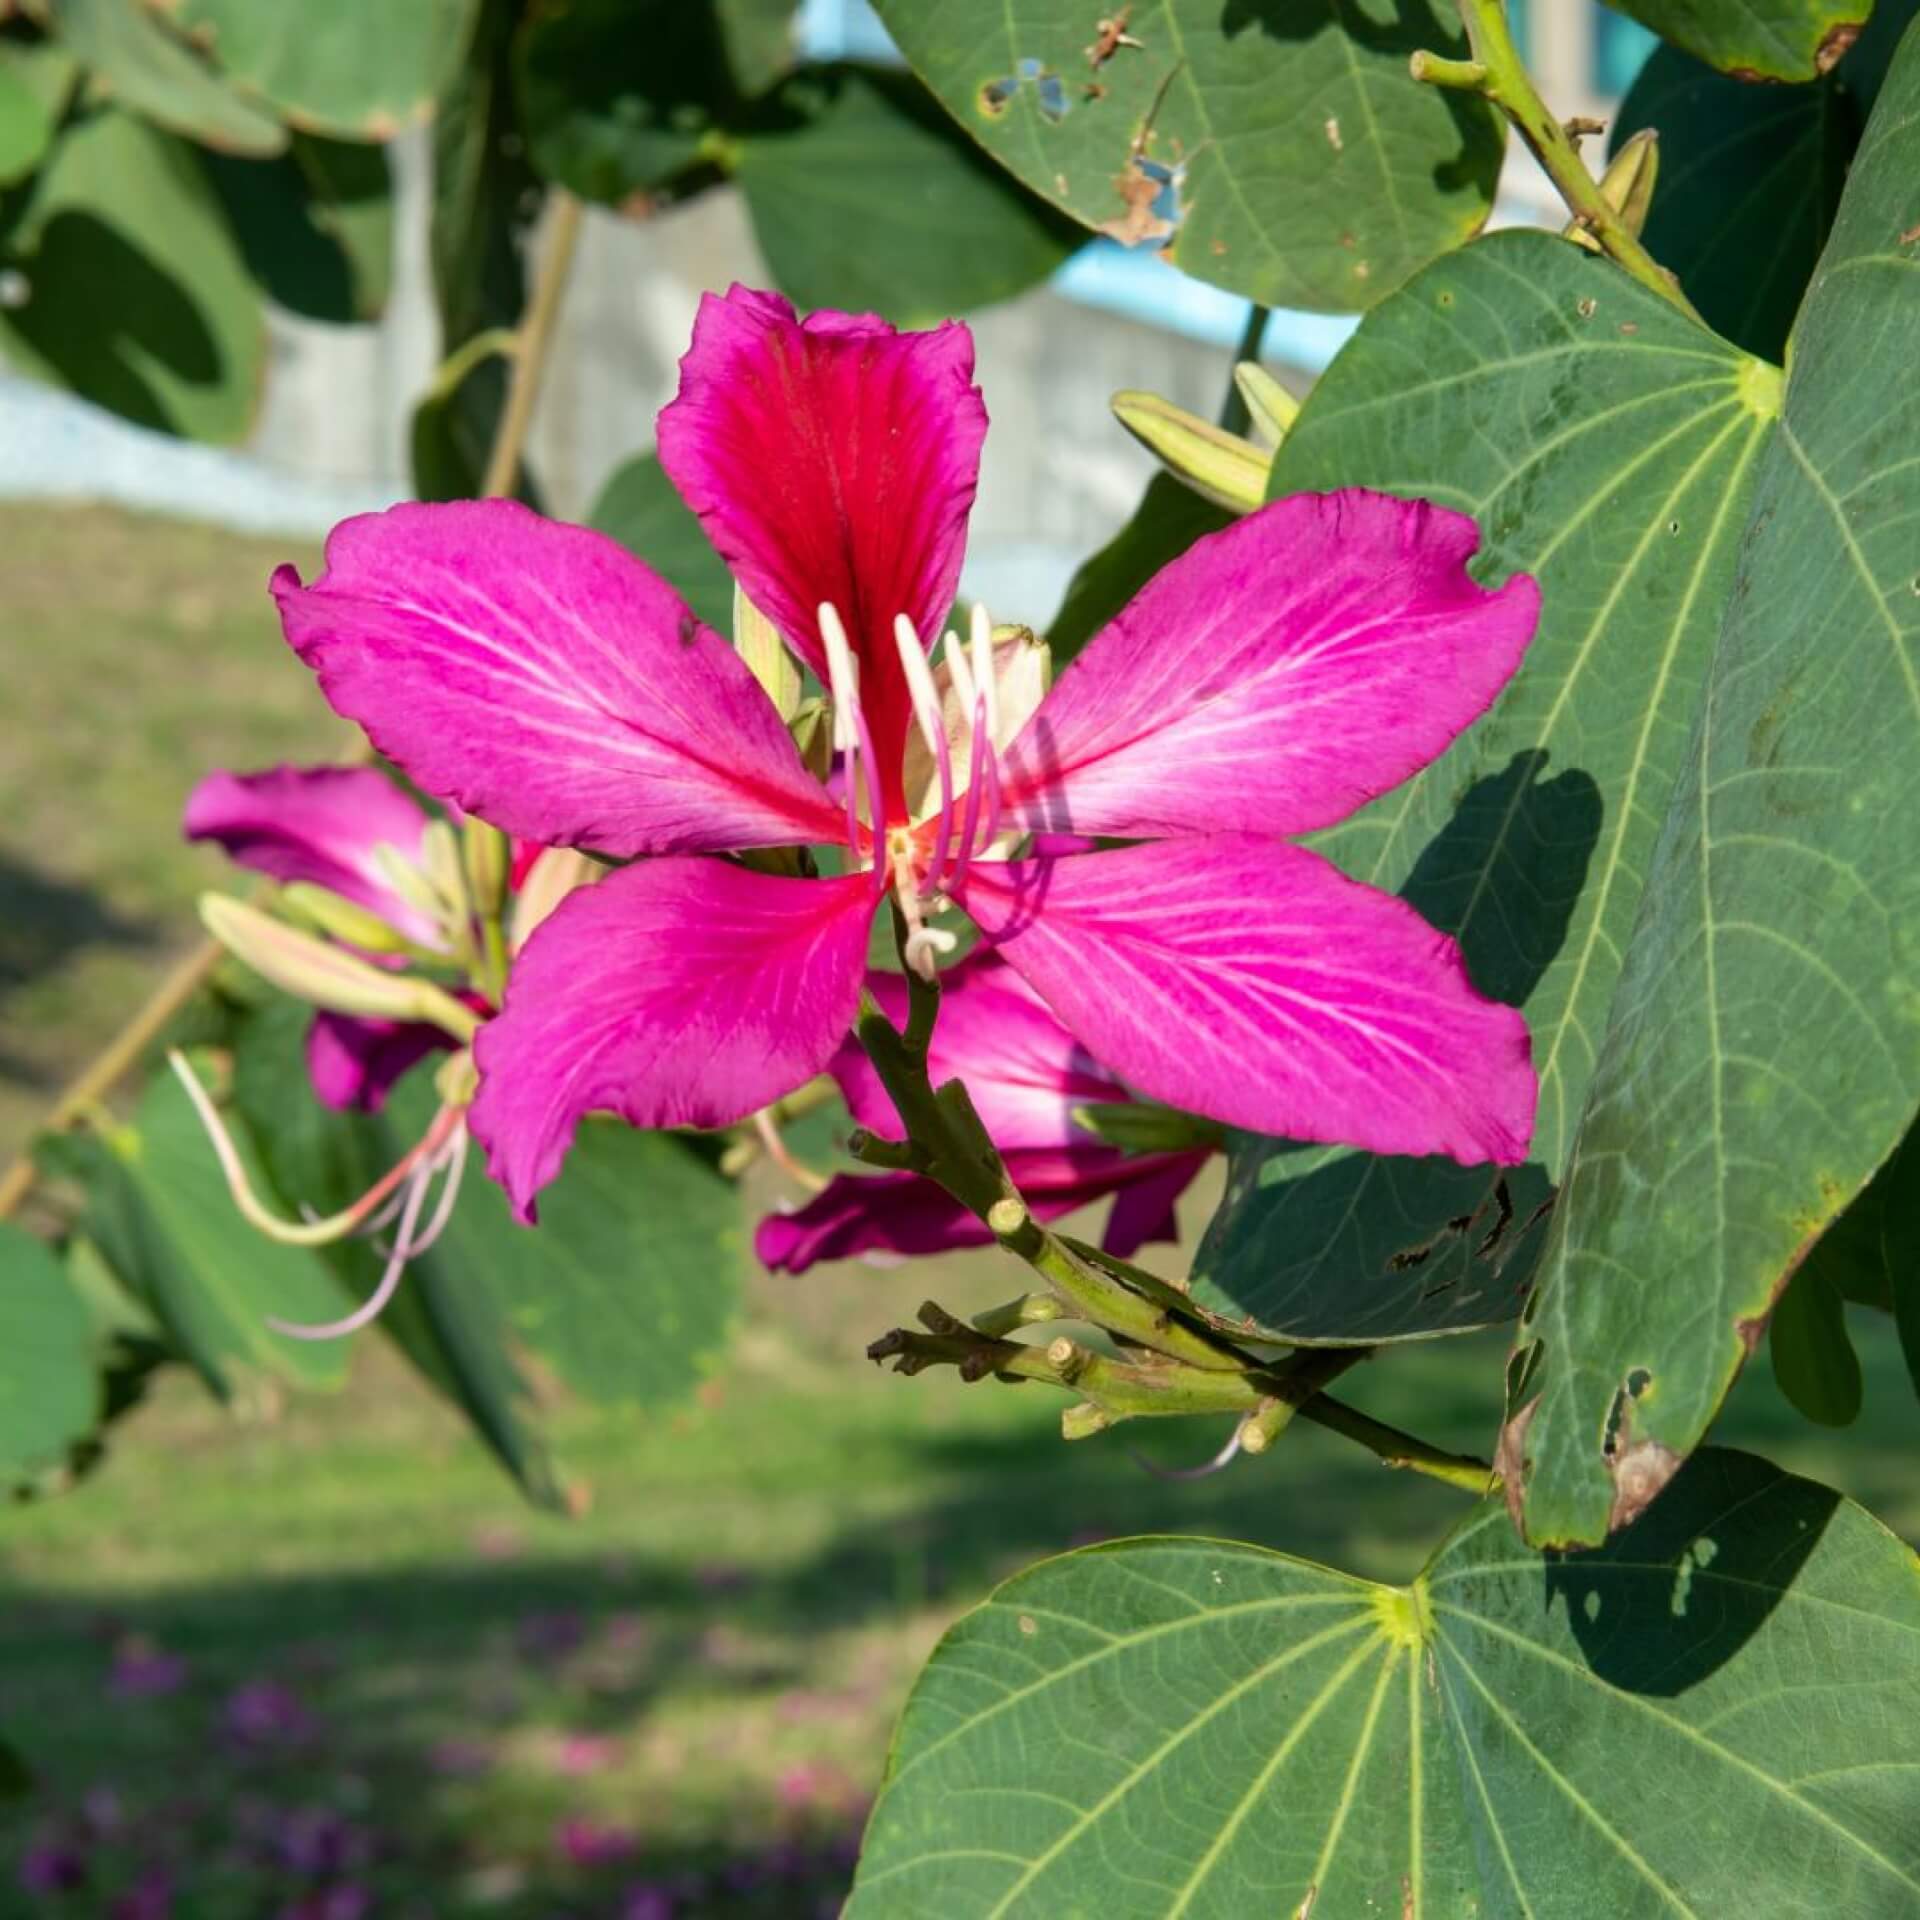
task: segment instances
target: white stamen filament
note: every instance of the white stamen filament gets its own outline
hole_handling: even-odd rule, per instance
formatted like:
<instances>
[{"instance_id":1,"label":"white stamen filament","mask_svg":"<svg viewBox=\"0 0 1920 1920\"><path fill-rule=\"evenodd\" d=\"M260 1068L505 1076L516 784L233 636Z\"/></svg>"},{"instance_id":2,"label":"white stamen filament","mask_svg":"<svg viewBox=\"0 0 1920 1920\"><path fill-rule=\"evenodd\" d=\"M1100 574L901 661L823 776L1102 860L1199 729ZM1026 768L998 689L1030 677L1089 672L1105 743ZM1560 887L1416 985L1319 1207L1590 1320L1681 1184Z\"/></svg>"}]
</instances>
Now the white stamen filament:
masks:
<instances>
[{"instance_id":1,"label":"white stamen filament","mask_svg":"<svg viewBox=\"0 0 1920 1920\"><path fill-rule=\"evenodd\" d=\"M283 1219L258 1197L224 1120L182 1053L170 1049L167 1061L184 1088L213 1147L237 1210L258 1232L282 1244L305 1247L325 1246L363 1229L408 1176L439 1154L460 1114L443 1107L423 1140L410 1150L360 1198L333 1216L316 1217L304 1208L307 1217L297 1224Z\"/></svg>"},{"instance_id":2,"label":"white stamen filament","mask_svg":"<svg viewBox=\"0 0 1920 1920\"><path fill-rule=\"evenodd\" d=\"M316 1324L295 1323L268 1316L265 1324L276 1333L303 1340L316 1341L344 1337L371 1323L393 1298L413 1249L413 1232L438 1162L429 1162L412 1176L392 1251L376 1288L362 1305L338 1321Z\"/></svg>"},{"instance_id":3,"label":"white stamen filament","mask_svg":"<svg viewBox=\"0 0 1920 1920\"><path fill-rule=\"evenodd\" d=\"M864 775L871 833L876 839L880 831L881 796L871 734L859 702L858 670L841 617L831 603L819 604L817 614L828 663L828 677L832 708L832 745L843 757L849 852L857 869L862 858L858 804L859 779ZM873 862L877 885L881 869L878 859Z\"/></svg>"},{"instance_id":4,"label":"white stamen filament","mask_svg":"<svg viewBox=\"0 0 1920 1920\"><path fill-rule=\"evenodd\" d=\"M822 602L816 611L827 657L829 692L832 704L832 746L837 753L852 753L857 745L855 714L858 703L858 672L842 620L831 603Z\"/></svg>"},{"instance_id":5,"label":"white stamen filament","mask_svg":"<svg viewBox=\"0 0 1920 1920\"><path fill-rule=\"evenodd\" d=\"M890 847L890 863L893 869L895 896L909 930L901 952L906 965L928 982L935 980L938 959L954 951L958 938L951 930L929 925L924 918L927 912L941 903L917 881L914 871L914 849L911 835L904 832L894 837Z\"/></svg>"},{"instance_id":6,"label":"white stamen filament","mask_svg":"<svg viewBox=\"0 0 1920 1920\"><path fill-rule=\"evenodd\" d=\"M940 790L940 803L932 856L922 889L928 896L938 892L947 867L953 831L955 789L951 750L938 691L924 650L910 618L903 613L895 616L894 632L912 707L929 754L935 762Z\"/></svg>"},{"instance_id":7,"label":"white stamen filament","mask_svg":"<svg viewBox=\"0 0 1920 1920\"><path fill-rule=\"evenodd\" d=\"M355 1333L375 1321L394 1297L409 1262L428 1251L450 1224L460 1189L470 1137L463 1123L456 1126L444 1145L418 1168L406 1188L398 1229L390 1247L376 1245L387 1260L379 1284L360 1306L339 1320L317 1324L291 1322L268 1316L267 1326L285 1336L309 1341L330 1340ZM417 1219L435 1177L443 1171L446 1175L435 1211L426 1227L416 1232Z\"/></svg>"},{"instance_id":8,"label":"white stamen filament","mask_svg":"<svg viewBox=\"0 0 1920 1920\"><path fill-rule=\"evenodd\" d=\"M970 726L976 703L976 690L967 663L964 649L957 632L950 628L945 634L943 656L962 714Z\"/></svg>"},{"instance_id":9,"label":"white stamen filament","mask_svg":"<svg viewBox=\"0 0 1920 1920\"><path fill-rule=\"evenodd\" d=\"M991 623L983 604L976 602L972 605L970 637L972 674L978 696L984 705L989 746L998 748L997 693Z\"/></svg>"}]
</instances>

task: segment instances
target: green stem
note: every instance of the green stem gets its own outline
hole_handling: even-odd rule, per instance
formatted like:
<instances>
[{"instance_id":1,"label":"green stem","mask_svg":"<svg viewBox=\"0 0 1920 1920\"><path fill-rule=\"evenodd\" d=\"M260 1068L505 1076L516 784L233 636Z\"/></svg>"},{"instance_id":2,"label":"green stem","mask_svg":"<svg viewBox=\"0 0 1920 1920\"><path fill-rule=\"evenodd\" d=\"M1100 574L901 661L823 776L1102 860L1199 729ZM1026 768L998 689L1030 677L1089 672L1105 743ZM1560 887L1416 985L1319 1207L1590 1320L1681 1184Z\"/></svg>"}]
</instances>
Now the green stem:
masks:
<instances>
[{"instance_id":1,"label":"green stem","mask_svg":"<svg viewBox=\"0 0 1920 1920\"><path fill-rule=\"evenodd\" d=\"M1697 321L1698 315L1673 276L1663 269L1604 196L1564 126L1544 105L1514 46L1503 0L1455 0L1474 58L1462 62L1420 50L1411 56L1411 71L1416 81L1479 94L1504 113L1522 137L1566 203L1577 225L1592 235L1606 253L1634 279Z\"/></svg>"},{"instance_id":2,"label":"green stem","mask_svg":"<svg viewBox=\"0 0 1920 1920\"><path fill-rule=\"evenodd\" d=\"M1374 1452L1384 1465L1409 1470L1444 1482L1477 1497L1484 1497L1499 1484L1499 1477L1488 1463L1473 1456L1450 1454L1322 1394L1297 1409L1299 1417L1352 1440Z\"/></svg>"},{"instance_id":3,"label":"green stem","mask_svg":"<svg viewBox=\"0 0 1920 1920\"><path fill-rule=\"evenodd\" d=\"M1269 307L1256 303L1251 306L1234 359L1235 366L1244 361L1258 361L1265 333L1272 311ZM1245 435L1251 422L1251 414L1237 381L1231 374L1218 421L1222 429L1236 435Z\"/></svg>"}]
</instances>

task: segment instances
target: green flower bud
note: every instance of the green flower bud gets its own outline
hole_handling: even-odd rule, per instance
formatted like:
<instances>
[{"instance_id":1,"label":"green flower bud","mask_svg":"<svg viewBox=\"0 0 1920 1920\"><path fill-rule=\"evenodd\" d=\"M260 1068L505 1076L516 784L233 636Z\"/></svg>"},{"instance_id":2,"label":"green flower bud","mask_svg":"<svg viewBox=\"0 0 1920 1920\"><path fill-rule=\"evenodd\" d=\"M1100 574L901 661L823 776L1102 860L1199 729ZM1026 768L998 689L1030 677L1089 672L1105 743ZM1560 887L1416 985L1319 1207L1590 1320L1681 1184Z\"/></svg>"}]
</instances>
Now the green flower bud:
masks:
<instances>
[{"instance_id":1,"label":"green flower bud","mask_svg":"<svg viewBox=\"0 0 1920 1920\"><path fill-rule=\"evenodd\" d=\"M1264 502L1272 454L1156 396L1138 391L1115 394L1111 404L1117 419L1178 479L1201 496L1234 513L1250 513Z\"/></svg>"},{"instance_id":2,"label":"green flower bud","mask_svg":"<svg viewBox=\"0 0 1920 1920\"><path fill-rule=\"evenodd\" d=\"M1278 448L1298 417L1300 402L1280 380L1255 361L1237 363L1232 374L1236 387L1249 412L1254 437L1269 448Z\"/></svg>"}]
</instances>

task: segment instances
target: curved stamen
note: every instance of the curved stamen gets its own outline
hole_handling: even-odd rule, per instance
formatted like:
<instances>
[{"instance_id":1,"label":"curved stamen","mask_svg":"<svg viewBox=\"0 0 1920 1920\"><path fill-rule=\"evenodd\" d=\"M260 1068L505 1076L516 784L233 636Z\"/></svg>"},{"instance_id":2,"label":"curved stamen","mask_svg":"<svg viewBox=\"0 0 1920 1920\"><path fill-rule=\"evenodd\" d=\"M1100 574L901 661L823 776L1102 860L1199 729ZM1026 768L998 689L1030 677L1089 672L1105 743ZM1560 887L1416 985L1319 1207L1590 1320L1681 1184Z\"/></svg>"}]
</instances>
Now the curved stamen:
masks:
<instances>
[{"instance_id":1,"label":"curved stamen","mask_svg":"<svg viewBox=\"0 0 1920 1920\"><path fill-rule=\"evenodd\" d=\"M443 1108L423 1138L352 1204L335 1214L294 1223L282 1218L257 1197L224 1120L180 1051L169 1050L168 1063L183 1085L214 1148L237 1210L255 1229L279 1243L310 1248L331 1244L362 1228L406 1178L443 1147L460 1116L457 1109Z\"/></svg>"},{"instance_id":2,"label":"curved stamen","mask_svg":"<svg viewBox=\"0 0 1920 1920\"><path fill-rule=\"evenodd\" d=\"M376 1289L361 1306L337 1321L318 1324L293 1323L269 1316L266 1323L273 1331L292 1338L314 1341L340 1338L357 1331L373 1321L391 1300L414 1250L412 1236L418 1216L433 1177L433 1163L417 1172L410 1185L394 1244Z\"/></svg>"},{"instance_id":3,"label":"curved stamen","mask_svg":"<svg viewBox=\"0 0 1920 1920\"><path fill-rule=\"evenodd\" d=\"M447 1228L455 1208L468 1155L469 1135L464 1125L454 1134L438 1164L446 1169L446 1179L433 1217L411 1245L409 1257L417 1257L430 1249Z\"/></svg>"},{"instance_id":4,"label":"curved stamen","mask_svg":"<svg viewBox=\"0 0 1920 1920\"><path fill-rule=\"evenodd\" d=\"M916 720L929 753L936 765L941 797L932 858L920 891L929 897L937 892L946 869L954 821L954 784L952 758L939 696L926 655L910 617L901 613L895 617L894 634Z\"/></svg>"},{"instance_id":5,"label":"curved stamen","mask_svg":"<svg viewBox=\"0 0 1920 1920\"><path fill-rule=\"evenodd\" d=\"M841 618L831 603L819 603L817 617L828 664L828 686L832 711L831 746L842 757L849 851L857 868L861 857L858 808L861 717L858 695L858 671ZM869 809L872 801L872 778L868 773Z\"/></svg>"},{"instance_id":6,"label":"curved stamen","mask_svg":"<svg viewBox=\"0 0 1920 1920\"><path fill-rule=\"evenodd\" d=\"M974 706L972 720L972 742L965 804L959 835L958 851L949 890L957 889L964 881L976 848L980 811L980 799L987 761L991 753L985 704L983 698Z\"/></svg>"},{"instance_id":7,"label":"curved stamen","mask_svg":"<svg viewBox=\"0 0 1920 1920\"><path fill-rule=\"evenodd\" d=\"M975 602L971 609L970 642L972 673L978 695L984 704L990 745L997 750L998 737L997 687L991 623L983 604Z\"/></svg>"},{"instance_id":8,"label":"curved stamen","mask_svg":"<svg viewBox=\"0 0 1920 1920\"><path fill-rule=\"evenodd\" d=\"M1179 1468L1161 1465L1135 1450L1129 1453L1136 1466L1159 1479L1173 1481L1190 1481L1210 1476L1228 1466L1240 1451L1243 1425L1237 1418L1232 1434L1217 1454L1210 1459L1193 1467Z\"/></svg>"},{"instance_id":9,"label":"curved stamen","mask_svg":"<svg viewBox=\"0 0 1920 1920\"><path fill-rule=\"evenodd\" d=\"M944 637L943 656L962 714L970 725L976 702L977 692L966 658L965 651L956 630L948 629Z\"/></svg>"}]
</instances>

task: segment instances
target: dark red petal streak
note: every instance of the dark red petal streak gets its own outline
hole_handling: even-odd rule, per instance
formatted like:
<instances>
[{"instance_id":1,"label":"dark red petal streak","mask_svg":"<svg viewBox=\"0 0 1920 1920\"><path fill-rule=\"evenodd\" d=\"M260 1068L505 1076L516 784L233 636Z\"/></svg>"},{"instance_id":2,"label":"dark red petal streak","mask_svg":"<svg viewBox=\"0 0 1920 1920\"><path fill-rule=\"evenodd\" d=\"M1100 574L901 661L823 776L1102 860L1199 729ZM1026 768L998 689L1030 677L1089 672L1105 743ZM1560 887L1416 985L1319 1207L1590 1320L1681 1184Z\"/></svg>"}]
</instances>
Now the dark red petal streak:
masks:
<instances>
[{"instance_id":1,"label":"dark red petal streak","mask_svg":"<svg viewBox=\"0 0 1920 1920\"><path fill-rule=\"evenodd\" d=\"M824 601L839 609L860 667L862 697L884 777L890 817L902 811L899 768L911 712L892 634L894 616L905 612L930 646L954 599L986 425L968 328L952 321L930 332L901 333L876 317L819 313L801 323L781 297L738 287L703 299L676 398L660 415L657 445L667 472L748 594L817 674L826 677L816 609Z\"/></svg>"}]
</instances>

